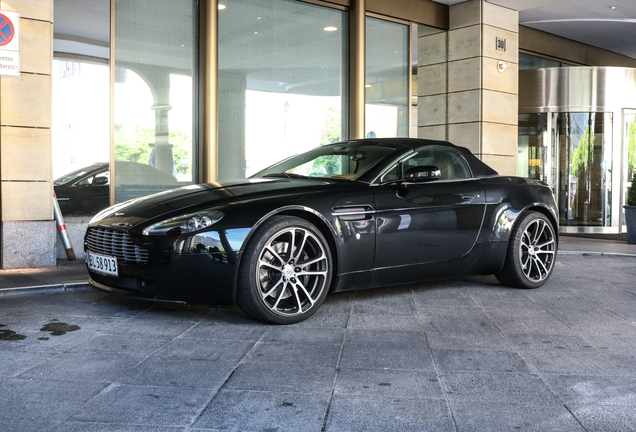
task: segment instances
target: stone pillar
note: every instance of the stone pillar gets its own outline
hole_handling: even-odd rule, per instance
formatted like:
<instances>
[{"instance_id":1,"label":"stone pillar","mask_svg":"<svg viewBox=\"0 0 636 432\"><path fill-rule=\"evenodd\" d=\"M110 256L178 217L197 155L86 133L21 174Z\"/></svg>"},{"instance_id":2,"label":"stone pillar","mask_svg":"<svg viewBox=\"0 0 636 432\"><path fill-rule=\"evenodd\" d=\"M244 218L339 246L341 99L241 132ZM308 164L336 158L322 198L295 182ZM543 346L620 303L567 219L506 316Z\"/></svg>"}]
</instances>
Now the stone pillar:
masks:
<instances>
[{"instance_id":1,"label":"stone pillar","mask_svg":"<svg viewBox=\"0 0 636 432\"><path fill-rule=\"evenodd\" d=\"M480 0L472 0L449 7L450 23L448 31L437 31L419 26L420 32L418 39L418 137L445 140L468 148L481 159L503 175L517 175L518 113L518 12Z\"/></svg>"},{"instance_id":2,"label":"stone pillar","mask_svg":"<svg viewBox=\"0 0 636 432\"><path fill-rule=\"evenodd\" d=\"M1 230L0 267L4 269L55 266L55 242L56 230L53 218L52 149L51 137L52 109L52 78L53 0L1 0L0 9L20 12L21 77L0 77L0 194Z\"/></svg>"}]
</instances>

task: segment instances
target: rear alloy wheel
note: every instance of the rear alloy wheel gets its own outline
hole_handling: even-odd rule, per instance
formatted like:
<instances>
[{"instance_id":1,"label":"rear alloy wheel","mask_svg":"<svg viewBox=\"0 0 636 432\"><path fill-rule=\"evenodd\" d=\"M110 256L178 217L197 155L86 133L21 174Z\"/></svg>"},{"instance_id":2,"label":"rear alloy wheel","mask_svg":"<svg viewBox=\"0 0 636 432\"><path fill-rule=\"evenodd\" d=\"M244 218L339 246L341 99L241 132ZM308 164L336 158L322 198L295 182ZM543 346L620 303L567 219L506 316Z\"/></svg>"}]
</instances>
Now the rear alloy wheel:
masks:
<instances>
[{"instance_id":1,"label":"rear alloy wheel","mask_svg":"<svg viewBox=\"0 0 636 432\"><path fill-rule=\"evenodd\" d=\"M332 275L332 263L331 252L323 235L314 225L303 219L290 216L279 216L272 218L260 226L245 251L241 265L237 296L237 302L243 311L255 319L272 324L289 324L301 321L312 315L323 301L329 289Z\"/></svg>"},{"instance_id":2,"label":"rear alloy wheel","mask_svg":"<svg viewBox=\"0 0 636 432\"><path fill-rule=\"evenodd\" d=\"M546 216L538 212L531 211L521 216L511 235L504 267L496 276L501 283L512 287L529 289L541 287L549 278L554 267L557 249L557 240L553 226Z\"/></svg>"}]
</instances>

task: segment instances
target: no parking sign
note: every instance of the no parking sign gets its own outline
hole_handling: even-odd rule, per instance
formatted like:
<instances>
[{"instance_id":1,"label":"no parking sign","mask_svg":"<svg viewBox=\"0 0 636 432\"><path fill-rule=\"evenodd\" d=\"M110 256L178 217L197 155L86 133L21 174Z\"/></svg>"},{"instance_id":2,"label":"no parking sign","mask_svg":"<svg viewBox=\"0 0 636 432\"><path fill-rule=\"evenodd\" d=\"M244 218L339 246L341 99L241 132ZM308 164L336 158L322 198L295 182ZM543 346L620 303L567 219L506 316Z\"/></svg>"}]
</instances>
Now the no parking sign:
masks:
<instances>
[{"instance_id":1,"label":"no parking sign","mask_svg":"<svg viewBox=\"0 0 636 432\"><path fill-rule=\"evenodd\" d=\"M20 20L18 12L0 10L0 76L5 76L20 77L20 45L19 28Z\"/></svg>"}]
</instances>

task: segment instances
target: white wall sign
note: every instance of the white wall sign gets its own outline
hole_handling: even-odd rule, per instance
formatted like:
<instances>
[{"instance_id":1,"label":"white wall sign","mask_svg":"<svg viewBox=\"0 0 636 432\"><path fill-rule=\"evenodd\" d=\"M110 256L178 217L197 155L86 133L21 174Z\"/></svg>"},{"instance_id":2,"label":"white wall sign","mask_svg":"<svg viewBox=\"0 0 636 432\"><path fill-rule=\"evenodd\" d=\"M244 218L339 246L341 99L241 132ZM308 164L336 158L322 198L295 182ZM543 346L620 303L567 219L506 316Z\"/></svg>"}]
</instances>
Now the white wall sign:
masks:
<instances>
[{"instance_id":1,"label":"white wall sign","mask_svg":"<svg viewBox=\"0 0 636 432\"><path fill-rule=\"evenodd\" d=\"M10 11L0 10L0 76L20 77L20 41L19 30L20 20L19 13Z\"/></svg>"}]
</instances>

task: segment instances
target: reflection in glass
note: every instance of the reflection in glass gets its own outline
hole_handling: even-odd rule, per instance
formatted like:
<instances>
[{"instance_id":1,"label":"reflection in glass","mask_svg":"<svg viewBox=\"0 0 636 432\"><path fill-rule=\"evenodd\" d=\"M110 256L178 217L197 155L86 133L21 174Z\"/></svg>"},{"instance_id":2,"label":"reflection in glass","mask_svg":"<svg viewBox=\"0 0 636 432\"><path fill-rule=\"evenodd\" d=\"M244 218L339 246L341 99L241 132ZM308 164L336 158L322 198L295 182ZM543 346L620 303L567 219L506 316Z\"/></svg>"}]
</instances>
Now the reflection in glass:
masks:
<instances>
[{"instance_id":1,"label":"reflection in glass","mask_svg":"<svg viewBox=\"0 0 636 432\"><path fill-rule=\"evenodd\" d=\"M409 137L409 118L410 114L409 103L409 26L374 18L366 17L366 75L365 134L367 138L380 137Z\"/></svg>"},{"instance_id":2,"label":"reflection in glass","mask_svg":"<svg viewBox=\"0 0 636 432\"><path fill-rule=\"evenodd\" d=\"M94 214L108 205L109 186L102 181L93 183L94 174L88 175L97 168L107 172L110 156L110 70L109 65L110 47L110 0L92 0L89 9L82 0L56 0L54 10L52 86L53 91L52 106L52 175L55 180L54 186L63 215ZM81 183L74 187L75 180Z\"/></svg>"},{"instance_id":3,"label":"reflection in glass","mask_svg":"<svg viewBox=\"0 0 636 432\"><path fill-rule=\"evenodd\" d=\"M557 119L557 138L560 156L559 167L559 200L560 224L564 226L611 226L611 221L612 123L612 115L600 113L561 113Z\"/></svg>"},{"instance_id":4,"label":"reflection in glass","mask_svg":"<svg viewBox=\"0 0 636 432\"><path fill-rule=\"evenodd\" d=\"M248 176L284 158L320 145L340 141L345 135L346 116L345 103L347 71L346 67L347 15L342 11L291 0L234 0L219 12L219 59L218 180L225 180Z\"/></svg>"},{"instance_id":5,"label":"reflection in glass","mask_svg":"<svg viewBox=\"0 0 636 432\"><path fill-rule=\"evenodd\" d=\"M278 163L256 174L259 177L277 177L332 178L350 180L355 180L367 172L397 148L390 145L370 145L355 142L348 144L339 144L317 148Z\"/></svg>"},{"instance_id":6,"label":"reflection in glass","mask_svg":"<svg viewBox=\"0 0 636 432\"><path fill-rule=\"evenodd\" d=\"M119 202L193 182L194 176L193 162L194 148L193 132L194 76L197 48L197 8L195 0L116 0L115 59L115 161L126 161L126 183L119 181L121 177L115 174L115 201Z\"/></svg>"},{"instance_id":7,"label":"reflection in glass","mask_svg":"<svg viewBox=\"0 0 636 432\"><path fill-rule=\"evenodd\" d=\"M550 171L549 166L554 164L554 161L549 158L550 141L548 136L547 127L547 113L541 113L539 114L519 114L519 120L518 175L522 177L532 178L541 180L549 184L548 178Z\"/></svg>"},{"instance_id":8,"label":"reflection in glass","mask_svg":"<svg viewBox=\"0 0 636 432\"><path fill-rule=\"evenodd\" d=\"M57 179L69 173L98 162L108 162L110 158L110 130L109 113L110 99L109 68L107 64L58 58L53 60L53 125L52 132L53 178Z\"/></svg>"},{"instance_id":9,"label":"reflection in glass","mask_svg":"<svg viewBox=\"0 0 636 432\"><path fill-rule=\"evenodd\" d=\"M555 113L519 114L518 176L538 179L550 185L556 196L561 226L611 226L612 165L612 115L608 113L582 113Z\"/></svg>"}]
</instances>

